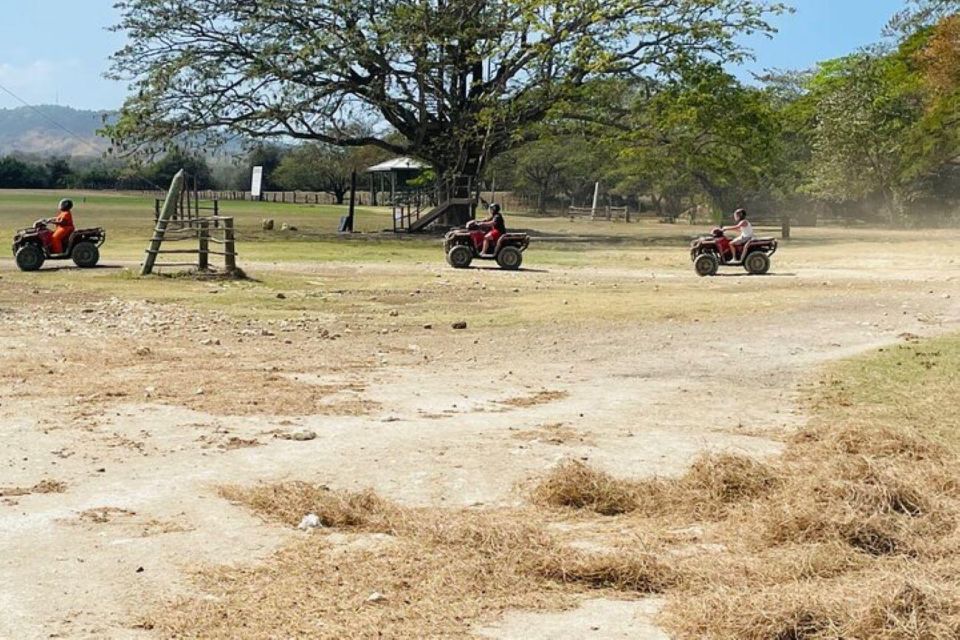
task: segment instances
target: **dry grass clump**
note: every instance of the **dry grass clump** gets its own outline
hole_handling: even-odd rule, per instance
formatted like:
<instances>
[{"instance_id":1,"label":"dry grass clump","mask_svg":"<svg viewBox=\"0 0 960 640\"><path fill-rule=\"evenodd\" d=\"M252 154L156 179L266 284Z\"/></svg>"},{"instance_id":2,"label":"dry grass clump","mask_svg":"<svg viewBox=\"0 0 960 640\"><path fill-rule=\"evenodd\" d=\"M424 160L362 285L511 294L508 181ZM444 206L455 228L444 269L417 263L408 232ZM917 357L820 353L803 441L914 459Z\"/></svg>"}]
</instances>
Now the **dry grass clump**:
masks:
<instances>
[{"instance_id":1,"label":"dry grass clump","mask_svg":"<svg viewBox=\"0 0 960 640\"><path fill-rule=\"evenodd\" d=\"M538 573L538 568L564 552L527 511L445 511L396 507L368 492L357 494L339 493L300 482L245 490L231 486L223 493L267 516L291 524L311 510L342 533L334 538L319 530L276 554L268 562L252 567L226 567L202 572L197 579L204 596L185 598L145 620L144 624L170 637L243 638L308 637L325 638L366 637L458 637L467 635L470 623L512 608L539 608L568 606L574 587ZM390 531L388 539L373 531Z\"/></svg>"},{"instance_id":2,"label":"dry grass clump","mask_svg":"<svg viewBox=\"0 0 960 640\"><path fill-rule=\"evenodd\" d=\"M535 503L547 506L586 509L604 515L616 515L633 511L638 508L638 494L636 484L629 481L617 479L606 473L592 468L579 461L569 460L563 462L550 472L533 490L532 497Z\"/></svg>"},{"instance_id":3,"label":"dry grass clump","mask_svg":"<svg viewBox=\"0 0 960 640\"><path fill-rule=\"evenodd\" d=\"M834 424L818 424L799 431L792 436L791 443L805 452L804 446L816 446L822 454L831 455L839 454L878 457L894 457L915 460L925 460L942 461L952 457L948 450L941 444L924 435L917 430L903 425L892 426L860 423L847 425L838 429Z\"/></svg>"},{"instance_id":4,"label":"dry grass clump","mask_svg":"<svg viewBox=\"0 0 960 640\"><path fill-rule=\"evenodd\" d=\"M398 507L368 492L354 493L339 492L300 482L250 488L226 487L222 495L248 506L268 518L294 526L306 512L315 513L340 535L332 538L322 529L274 555L268 562L252 567L225 567L201 572L197 581L203 596L185 598L141 622L166 636L215 638L340 637L466 637L471 624L513 608L557 608L573 604L573 595L585 588L659 594L677 583L680 575L656 554L621 549L610 553L586 553L566 547L550 535L537 513L527 510L471 510L449 511Z\"/></svg>"},{"instance_id":5,"label":"dry grass clump","mask_svg":"<svg viewBox=\"0 0 960 640\"><path fill-rule=\"evenodd\" d=\"M33 494L64 493L68 487L65 482L48 479L44 479L29 487L22 487L18 486L8 487L0 487L0 497L6 497L21 496Z\"/></svg>"},{"instance_id":6,"label":"dry grass clump","mask_svg":"<svg viewBox=\"0 0 960 640\"><path fill-rule=\"evenodd\" d=\"M873 430L856 427L836 429L833 439L807 438L792 446L784 466L790 478L782 489L745 516L750 528L759 533L766 544L842 541L857 549L873 555L922 554L931 541L948 534L955 528L958 514L957 467L945 449L914 435L892 437L883 430L876 439L872 438Z\"/></svg>"},{"instance_id":7,"label":"dry grass clump","mask_svg":"<svg viewBox=\"0 0 960 640\"><path fill-rule=\"evenodd\" d=\"M685 503L689 513L695 517L709 518L721 516L729 506L744 501L756 499L768 494L783 483L779 472L769 465L743 455L723 453L703 456L697 459L688 471L677 483L679 490L674 499L681 503Z\"/></svg>"},{"instance_id":8,"label":"dry grass clump","mask_svg":"<svg viewBox=\"0 0 960 640\"><path fill-rule=\"evenodd\" d=\"M535 571L542 576L561 583L586 585L591 588L607 588L638 593L655 594L662 593L679 582L679 576L674 568L653 553L622 550L610 553L556 552L540 559Z\"/></svg>"},{"instance_id":9,"label":"dry grass clump","mask_svg":"<svg viewBox=\"0 0 960 640\"><path fill-rule=\"evenodd\" d=\"M906 567L897 565L877 570L851 573L837 579L813 581L793 581L766 588L747 586L717 590L672 602L662 619L679 638L709 638L713 640L946 640L960 637L960 601L956 599L957 585L938 577L915 572Z\"/></svg>"},{"instance_id":10,"label":"dry grass clump","mask_svg":"<svg viewBox=\"0 0 960 640\"><path fill-rule=\"evenodd\" d=\"M655 479L638 481L621 480L574 460L564 461L548 474L533 490L532 496L534 503L548 506L590 510L603 515L617 515L637 511L645 515L656 516L680 512L684 517L715 518L723 514L730 505L759 497L780 485L781 481L776 471L769 465L745 456L729 453L703 455L697 459L683 476L675 479Z\"/></svg>"},{"instance_id":11,"label":"dry grass clump","mask_svg":"<svg viewBox=\"0 0 960 640\"><path fill-rule=\"evenodd\" d=\"M317 514L323 527L360 528L371 531L390 532L398 512L396 507L385 501L369 490L357 493L334 491L325 486L296 481L245 488L233 485L221 487L220 494L229 500L244 504L258 513L273 520L296 526L306 514Z\"/></svg>"},{"instance_id":12,"label":"dry grass clump","mask_svg":"<svg viewBox=\"0 0 960 640\"><path fill-rule=\"evenodd\" d=\"M850 425L829 430L819 427L800 433L776 466L731 454L702 456L681 478L631 482L617 479L576 462L565 462L550 473L532 494L539 504L593 511L610 515L636 513L646 518L619 518L618 530L647 534L682 521L688 527L669 552L655 555L643 549L614 555L557 557L541 571L557 581L603 586L625 591L665 592L671 597L665 622L678 638L757 639L905 639L956 638L957 610L950 600L960 603L960 580L931 568L943 565L960 567L960 467L950 450L914 432Z\"/></svg>"},{"instance_id":13,"label":"dry grass clump","mask_svg":"<svg viewBox=\"0 0 960 640\"><path fill-rule=\"evenodd\" d=\"M901 438L889 432L851 426L797 438L783 457L783 485L758 500L743 505L718 524L714 534L731 548L718 557L683 564L688 589L678 593L668 606L665 622L678 638L757 639L777 638L914 640L960 638L960 581L956 577L960 562L960 498L955 483L960 476L956 460L949 451L912 433Z\"/></svg>"}]
</instances>

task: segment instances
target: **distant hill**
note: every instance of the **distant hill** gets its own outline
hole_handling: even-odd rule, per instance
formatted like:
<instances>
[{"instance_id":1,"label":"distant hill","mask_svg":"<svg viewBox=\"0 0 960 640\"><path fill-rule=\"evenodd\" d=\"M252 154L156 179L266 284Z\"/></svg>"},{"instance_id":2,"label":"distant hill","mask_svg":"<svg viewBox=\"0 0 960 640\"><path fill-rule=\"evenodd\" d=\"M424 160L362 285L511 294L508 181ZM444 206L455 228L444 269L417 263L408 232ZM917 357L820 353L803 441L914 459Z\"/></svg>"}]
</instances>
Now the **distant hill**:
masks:
<instances>
[{"instance_id":1,"label":"distant hill","mask_svg":"<svg viewBox=\"0 0 960 640\"><path fill-rule=\"evenodd\" d=\"M108 112L81 110L61 106L43 105L35 107L22 107L10 109L0 109L0 156L15 152L41 155L74 156L97 156L108 148L110 142L97 136L96 131L103 126L103 115ZM69 135L64 128L77 136Z\"/></svg>"}]
</instances>

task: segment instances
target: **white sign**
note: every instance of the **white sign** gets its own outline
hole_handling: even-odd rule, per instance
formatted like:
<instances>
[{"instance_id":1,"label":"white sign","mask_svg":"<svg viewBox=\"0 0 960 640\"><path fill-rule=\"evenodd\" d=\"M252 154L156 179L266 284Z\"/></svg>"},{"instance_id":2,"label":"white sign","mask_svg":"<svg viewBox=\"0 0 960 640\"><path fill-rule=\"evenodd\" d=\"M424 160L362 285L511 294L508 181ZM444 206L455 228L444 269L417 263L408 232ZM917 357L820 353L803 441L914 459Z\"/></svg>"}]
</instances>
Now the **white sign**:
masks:
<instances>
[{"instance_id":1,"label":"white sign","mask_svg":"<svg viewBox=\"0 0 960 640\"><path fill-rule=\"evenodd\" d=\"M255 166L253 168L251 186L251 196L258 199L262 194L262 190L263 166Z\"/></svg>"}]
</instances>

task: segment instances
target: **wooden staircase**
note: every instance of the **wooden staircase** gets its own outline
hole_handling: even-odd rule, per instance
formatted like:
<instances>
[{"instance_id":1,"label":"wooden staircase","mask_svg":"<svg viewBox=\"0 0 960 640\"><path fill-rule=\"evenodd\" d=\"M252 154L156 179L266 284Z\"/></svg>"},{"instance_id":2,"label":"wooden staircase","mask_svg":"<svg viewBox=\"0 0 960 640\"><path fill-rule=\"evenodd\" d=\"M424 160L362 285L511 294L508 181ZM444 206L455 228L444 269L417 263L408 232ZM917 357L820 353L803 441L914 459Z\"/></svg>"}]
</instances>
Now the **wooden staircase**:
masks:
<instances>
[{"instance_id":1,"label":"wooden staircase","mask_svg":"<svg viewBox=\"0 0 960 640\"><path fill-rule=\"evenodd\" d=\"M471 176L459 175L437 185L435 205L428 209L420 205L424 200L420 198L404 212L402 208L394 216L394 232L416 233L425 231L432 225L447 227L461 226L474 217L477 201L473 192L473 180Z\"/></svg>"}]
</instances>

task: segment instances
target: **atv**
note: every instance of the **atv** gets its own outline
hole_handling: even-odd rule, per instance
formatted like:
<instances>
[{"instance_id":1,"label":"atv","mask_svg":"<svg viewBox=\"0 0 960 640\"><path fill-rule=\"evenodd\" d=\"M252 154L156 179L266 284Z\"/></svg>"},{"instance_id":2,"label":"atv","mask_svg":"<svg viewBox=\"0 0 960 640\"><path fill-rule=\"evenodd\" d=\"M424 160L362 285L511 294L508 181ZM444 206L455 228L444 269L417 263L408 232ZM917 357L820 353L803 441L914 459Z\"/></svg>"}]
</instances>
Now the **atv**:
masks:
<instances>
[{"instance_id":1,"label":"atv","mask_svg":"<svg viewBox=\"0 0 960 640\"><path fill-rule=\"evenodd\" d=\"M76 229L67 240L64 253L52 254L43 239L44 234L49 233L47 226L51 220L42 219L35 222L33 227L19 230L15 233L12 248L18 268L23 271L35 271L41 268L46 260L59 260L72 259L77 266L83 268L91 268L97 265L100 257L99 248L105 241L106 234L103 228Z\"/></svg>"},{"instance_id":2,"label":"atv","mask_svg":"<svg viewBox=\"0 0 960 640\"><path fill-rule=\"evenodd\" d=\"M470 221L465 228L450 230L444 237L444 252L448 263L455 268L467 268L474 259L484 259L495 260L501 269L510 270L517 270L522 265L523 253L529 245L530 239L529 235L524 233L505 233L499 239L491 254L482 254L484 238L488 230L482 225L475 221Z\"/></svg>"},{"instance_id":3,"label":"atv","mask_svg":"<svg viewBox=\"0 0 960 640\"><path fill-rule=\"evenodd\" d=\"M720 266L742 266L751 275L760 275L768 272L771 265L771 256L776 252L778 244L775 238L754 238L739 246L739 255L735 255L731 240L725 236L719 227L713 229L710 235L695 239L691 244L690 253L696 273L701 276L712 276L716 274Z\"/></svg>"}]
</instances>

